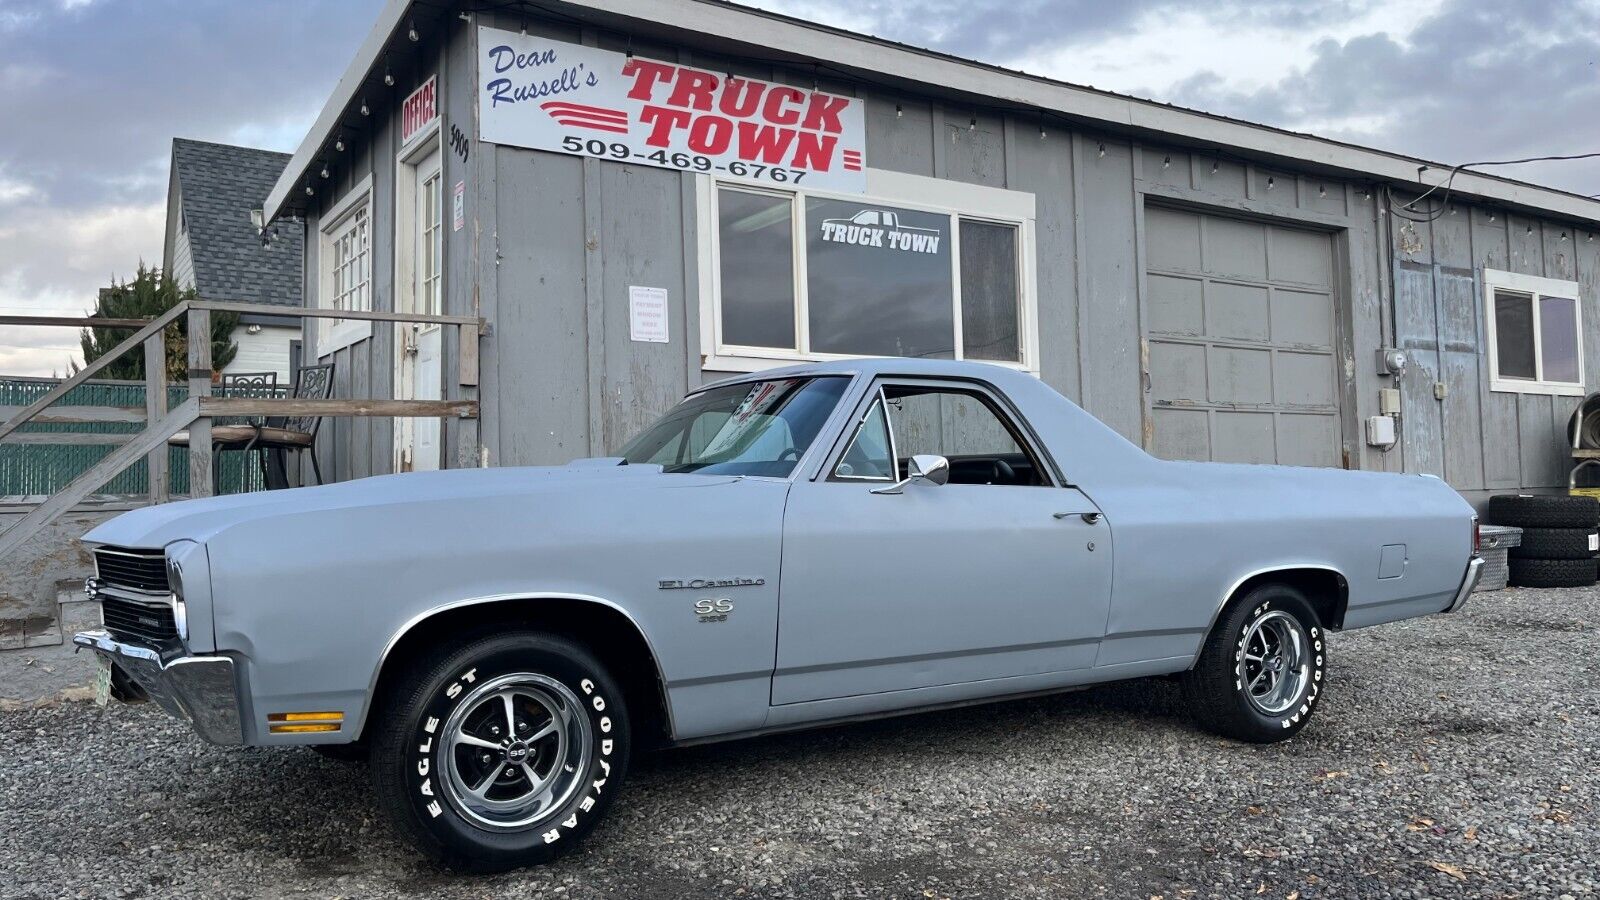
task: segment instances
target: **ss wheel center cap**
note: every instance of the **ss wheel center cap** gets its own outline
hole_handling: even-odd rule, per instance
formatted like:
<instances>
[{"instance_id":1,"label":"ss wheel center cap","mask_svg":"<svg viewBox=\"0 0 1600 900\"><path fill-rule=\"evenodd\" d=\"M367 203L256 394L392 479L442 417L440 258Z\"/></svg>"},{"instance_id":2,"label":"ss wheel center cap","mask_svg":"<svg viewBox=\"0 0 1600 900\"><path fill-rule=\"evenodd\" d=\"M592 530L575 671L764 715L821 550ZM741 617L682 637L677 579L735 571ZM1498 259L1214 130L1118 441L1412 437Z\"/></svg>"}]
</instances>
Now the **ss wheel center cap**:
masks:
<instances>
[{"instance_id":1,"label":"ss wheel center cap","mask_svg":"<svg viewBox=\"0 0 1600 900\"><path fill-rule=\"evenodd\" d=\"M1281 657L1273 657L1267 661L1267 667L1272 671L1277 672L1283 668L1283 661Z\"/></svg>"},{"instance_id":2,"label":"ss wheel center cap","mask_svg":"<svg viewBox=\"0 0 1600 900\"><path fill-rule=\"evenodd\" d=\"M507 761L512 764L519 764L527 759L530 753L530 748L525 744L521 742L514 742L507 747L506 752Z\"/></svg>"}]
</instances>

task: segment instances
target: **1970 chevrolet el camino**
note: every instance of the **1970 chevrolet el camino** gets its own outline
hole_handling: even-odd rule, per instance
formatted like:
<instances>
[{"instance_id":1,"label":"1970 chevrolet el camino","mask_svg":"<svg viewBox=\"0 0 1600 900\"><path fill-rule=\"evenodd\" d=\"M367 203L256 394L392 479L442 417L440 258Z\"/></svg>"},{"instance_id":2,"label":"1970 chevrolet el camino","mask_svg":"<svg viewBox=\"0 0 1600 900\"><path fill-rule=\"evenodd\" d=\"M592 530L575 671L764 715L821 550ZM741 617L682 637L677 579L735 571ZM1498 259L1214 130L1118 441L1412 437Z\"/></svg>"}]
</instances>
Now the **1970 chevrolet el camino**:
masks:
<instances>
[{"instance_id":1,"label":"1970 chevrolet el camino","mask_svg":"<svg viewBox=\"0 0 1600 900\"><path fill-rule=\"evenodd\" d=\"M1324 696L1329 632L1458 609L1479 577L1474 510L1432 476L1155 460L1027 373L976 363L872 359L809 365L740 377L698 389L614 457L556 467L461 470L370 478L336 485L192 501L131 511L87 534L99 566L89 588L103 603L105 628L75 638L108 661L118 696L154 699L218 745L310 745L331 756L368 760L381 802L423 853L460 868L492 869L544 861L578 842L616 798L635 747L722 739L1177 672L1203 726L1247 742L1284 741L1304 727Z\"/></svg>"}]
</instances>

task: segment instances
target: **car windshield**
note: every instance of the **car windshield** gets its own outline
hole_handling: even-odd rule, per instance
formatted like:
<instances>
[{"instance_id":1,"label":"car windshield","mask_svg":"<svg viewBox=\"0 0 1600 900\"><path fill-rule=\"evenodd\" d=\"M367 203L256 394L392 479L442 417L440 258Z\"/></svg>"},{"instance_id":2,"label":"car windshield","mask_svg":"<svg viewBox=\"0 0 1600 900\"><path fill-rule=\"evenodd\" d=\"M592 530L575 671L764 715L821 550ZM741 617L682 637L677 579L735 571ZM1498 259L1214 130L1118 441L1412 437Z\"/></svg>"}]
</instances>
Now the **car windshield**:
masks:
<instances>
[{"instance_id":1,"label":"car windshield","mask_svg":"<svg viewBox=\"0 0 1600 900\"><path fill-rule=\"evenodd\" d=\"M621 454L630 464L661 464L666 472L787 477L816 436L841 397L849 379L841 376L757 381L715 388L690 396L628 444Z\"/></svg>"}]
</instances>

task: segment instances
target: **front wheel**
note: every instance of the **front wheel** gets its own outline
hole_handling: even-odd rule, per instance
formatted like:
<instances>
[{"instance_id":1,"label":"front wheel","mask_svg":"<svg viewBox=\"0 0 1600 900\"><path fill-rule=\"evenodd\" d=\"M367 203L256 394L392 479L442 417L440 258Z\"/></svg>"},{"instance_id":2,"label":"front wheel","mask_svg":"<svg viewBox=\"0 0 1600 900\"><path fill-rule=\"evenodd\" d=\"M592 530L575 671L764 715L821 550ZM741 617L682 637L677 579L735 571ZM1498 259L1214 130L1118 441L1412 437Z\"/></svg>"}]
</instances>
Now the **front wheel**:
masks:
<instances>
[{"instance_id":1,"label":"front wheel","mask_svg":"<svg viewBox=\"0 0 1600 900\"><path fill-rule=\"evenodd\" d=\"M1326 635L1311 604L1302 593L1287 585L1269 584L1255 588L1227 608L1206 640L1196 667L1182 677L1185 694L1201 725L1226 737L1256 743L1284 741L1298 733L1307 723L1323 691L1326 657Z\"/></svg>"},{"instance_id":2,"label":"front wheel","mask_svg":"<svg viewBox=\"0 0 1600 900\"><path fill-rule=\"evenodd\" d=\"M560 636L528 631L473 637L421 666L383 698L378 714L371 762L379 799L400 829L425 855L456 869L494 871L548 861L577 843L598 821L621 786L629 753L629 724L622 694L610 675L583 645Z\"/></svg>"}]
</instances>

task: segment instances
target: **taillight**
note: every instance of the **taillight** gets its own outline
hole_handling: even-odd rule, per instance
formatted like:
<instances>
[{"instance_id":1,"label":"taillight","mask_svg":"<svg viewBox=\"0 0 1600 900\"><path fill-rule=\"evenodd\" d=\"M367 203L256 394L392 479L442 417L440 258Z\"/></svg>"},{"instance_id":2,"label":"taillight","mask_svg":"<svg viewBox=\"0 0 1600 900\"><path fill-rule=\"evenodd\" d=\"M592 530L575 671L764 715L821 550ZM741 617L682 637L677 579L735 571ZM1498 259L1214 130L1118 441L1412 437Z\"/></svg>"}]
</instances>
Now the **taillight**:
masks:
<instances>
[{"instance_id":1,"label":"taillight","mask_svg":"<svg viewBox=\"0 0 1600 900\"><path fill-rule=\"evenodd\" d=\"M1481 536L1480 525L1478 517L1476 515L1472 517L1472 556L1479 556L1481 544Z\"/></svg>"}]
</instances>

